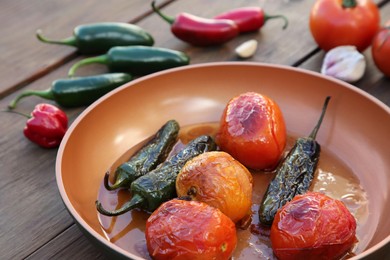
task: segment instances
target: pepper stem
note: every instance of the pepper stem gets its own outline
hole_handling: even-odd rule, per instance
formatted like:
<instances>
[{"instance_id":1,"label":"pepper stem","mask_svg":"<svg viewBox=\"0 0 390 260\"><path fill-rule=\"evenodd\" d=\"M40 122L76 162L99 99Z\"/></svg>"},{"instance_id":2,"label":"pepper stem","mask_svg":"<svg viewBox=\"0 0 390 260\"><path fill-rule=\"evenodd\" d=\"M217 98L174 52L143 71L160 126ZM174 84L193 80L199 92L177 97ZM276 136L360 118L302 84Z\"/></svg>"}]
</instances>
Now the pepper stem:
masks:
<instances>
[{"instance_id":1,"label":"pepper stem","mask_svg":"<svg viewBox=\"0 0 390 260\"><path fill-rule=\"evenodd\" d=\"M265 23L269 20L271 19L282 18L284 21L284 27L283 25L282 29L286 29L288 25L288 19L283 15L265 15L264 19L264 23Z\"/></svg>"},{"instance_id":2,"label":"pepper stem","mask_svg":"<svg viewBox=\"0 0 390 260\"><path fill-rule=\"evenodd\" d=\"M0 112L5 112L17 114L23 116L27 118L29 118L33 117L26 114L13 110L3 110Z\"/></svg>"},{"instance_id":3,"label":"pepper stem","mask_svg":"<svg viewBox=\"0 0 390 260\"><path fill-rule=\"evenodd\" d=\"M109 184L109 172L106 172L104 179L104 185L106 189L111 191L114 190L115 190L124 186L124 183L125 185L127 181L126 176L124 176L121 174L118 175L114 184L112 185Z\"/></svg>"},{"instance_id":4,"label":"pepper stem","mask_svg":"<svg viewBox=\"0 0 390 260\"><path fill-rule=\"evenodd\" d=\"M46 89L48 90L38 91L33 91L35 90L27 91L23 92L19 95L13 100L12 100L8 106L9 109L14 109L19 101L20 100L25 97L30 96L38 96L46 99L53 100L54 100L54 97L52 92L51 89Z\"/></svg>"},{"instance_id":5,"label":"pepper stem","mask_svg":"<svg viewBox=\"0 0 390 260\"><path fill-rule=\"evenodd\" d=\"M170 17L162 13L155 5L155 1L152 1L151 5L153 9L154 12L156 13L162 18L166 21L171 24L173 24L175 20L173 17Z\"/></svg>"},{"instance_id":6,"label":"pepper stem","mask_svg":"<svg viewBox=\"0 0 390 260\"><path fill-rule=\"evenodd\" d=\"M53 44L67 45L70 46L77 47L77 42L75 37L73 36L70 37L65 39L59 40L51 40L47 38L42 35L42 31L37 29L36 36L41 42Z\"/></svg>"},{"instance_id":7,"label":"pepper stem","mask_svg":"<svg viewBox=\"0 0 390 260\"><path fill-rule=\"evenodd\" d=\"M309 136L309 138L315 139L318 131L320 127L324 117L327 107L331 97L329 96L326 97L326 98L323 106L321 115L319 120Z\"/></svg>"},{"instance_id":8,"label":"pepper stem","mask_svg":"<svg viewBox=\"0 0 390 260\"><path fill-rule=\"evenodd\" d=\"M357 1L355 0L343 0L342 3L342 7L345 8L353 8L357 6Z\"/></svg>"},{"instance_id":9,"label":"pepper stem","mask_svg":"<svg viewBox=\"0 0 390 260\"><path fill-rule=\"evenodd\" d=\"M74 64L70 69L68 73L69 78L70 77L73 77L77 69L85 65L96 63L107 64L108 62L108 57L105 53L105 55L102 55L94 57L86 58L79 61Z\"/></svg>"},{"instance_id":10,"label":"pepper stem","mask_svg":"<svg viewBox=\"0 0 390 260\"><path fill-rule=\"evenodd\" d=\"M133 209L138 207L144 202L144 198L137 194L134 194L134 195L131 200L125 203L120 209L111 211L105 210L99 201L97 201L95 202L98 212L104 215L109 216L117 216L127 212Z\"/></svg>"}]
</instances>

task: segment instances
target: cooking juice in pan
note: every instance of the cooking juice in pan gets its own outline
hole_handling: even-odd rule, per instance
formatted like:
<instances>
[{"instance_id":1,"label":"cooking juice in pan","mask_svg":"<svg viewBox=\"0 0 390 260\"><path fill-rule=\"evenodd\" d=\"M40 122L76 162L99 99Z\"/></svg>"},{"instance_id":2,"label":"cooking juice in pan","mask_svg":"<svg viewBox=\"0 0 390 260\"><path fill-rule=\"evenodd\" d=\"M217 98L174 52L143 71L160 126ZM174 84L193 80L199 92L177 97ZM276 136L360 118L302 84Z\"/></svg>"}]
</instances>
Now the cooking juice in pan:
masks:
<instances>
[{"instance_id":1,"label":"cooking juice in pan","mask_svg":"<svg viewBox=\"0 0 390 260\"><path fill-rule=\"evenodd\" d=\"M331 197L343 201L357 221L357 237L359 241L353 249L353 254L363 251L370 239L370 233L367 229L368 217L368 198L358 179L346 165L322 145L320 161L310 190L322 192ZM274 259L269 236L269 228L259 225L258 210L264 194L270 182L275 175L271 172L252 171L253 176L252 215L251 225L244 230L237 228L238 243L232 259ZM134 253L146 259L151 259L146 248L145 233L145 224L150 214L141 210L135 209L116 217L110 217L98 214L103 232L108 240L127 251ZM214 136L218 130L219 122L186 126L182 127L179 134L179 140L172 151L174 152L182 148L184 144L198 136L204 134ZM113 210L119 208L131 197L127 190L107 191L102 183L99 190L98 200L108 209ZM111 171L130 158L144 143L140 143L123 154L112 166ZM289 132L286 151L290 149L299 135Z\"/></svg>"}]
</instances>

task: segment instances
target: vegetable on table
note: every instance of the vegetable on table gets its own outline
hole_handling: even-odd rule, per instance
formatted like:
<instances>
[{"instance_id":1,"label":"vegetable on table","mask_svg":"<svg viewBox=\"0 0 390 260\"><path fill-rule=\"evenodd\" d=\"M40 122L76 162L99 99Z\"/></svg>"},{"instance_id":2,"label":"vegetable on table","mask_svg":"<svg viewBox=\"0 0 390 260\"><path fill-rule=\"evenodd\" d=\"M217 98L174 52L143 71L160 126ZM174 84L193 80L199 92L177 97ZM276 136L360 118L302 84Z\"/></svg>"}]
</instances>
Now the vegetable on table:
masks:
<instances>
[{"instance_id":1,"label":"vegetable on table","mask_svg":"<svg viewBox=\"0 0 390 260\"><path fill-rule=\"evenodd\" d=\"M235 48L235 53L241 58L248 58L254 55L257 49L258 43L256 40L252 39L253 40L246 41Z\"/></svg>"},{"instance_id":2,"label":"vegetable on table","mask_svg":"<svg viewBox=\"0 0 390 260\"><path fill-rule=\"evenodd\" d=\"M310 15L310 29L313 37L316 42L323 50L327 51L338 46L353 45L361 52L371 45L372 41L380 26L380 14L377 5L371 0L317 0L312 9Z\"/></svg>"},{"instance_id":3,"label":"vegetable on table","mask_svg":"<svg viewBox=\"0 0 390 260\"><path fill-rule=\"evenodd\" d=\"M61 40L50 40L43 36L40 30L37 31L37 38L41 41L47 43L65 45L76 47L81 54L101 54L107 52L112 47L117 46L140 45L151 46L154 44L154 40L152 36L140 27L134 24L114 22L105 22L101 23L95 23L80 25L75 28L71 37Z\"/></svg>"},{"instance_id":4,"label":"vegetable on table","mask_svg":"<svg viewBox=\"0 0 390 260\"><path fill-rule=\"evenodd\" d=\"M74 64L70 69L68 74L71 78L78 68L90 64L97 63L106 65L111 72L123 72L138 76L145 75L159 71L176 67L187 65L189 64L189 58L186 54L182 52L164 48L145 46L124 46L120 47L113 47L105 54L99 56L86 58Z\"/></svg>"},{"instance_id":5,"label":"vegetable on table","mask_svg":"<svg viewBox=\"0 0 390 260\"><path fill-rule=\"evenodd\" d=\"M34 109L31 113L31 115L27 115L14 111L6 111L19 114L24 116L28 118L26 125L23 131L26 138L42 147L47 148L55 148L59 146L67 130L68 126L68 118L65 112L53 105L44 103L36 105Z\"/></svg>"},{"instance_id":6,"label":"vegetable on table","mask_svg":"<svg viewBox=\"0 0 390 260\"><path fill-rule=\"evenodd\" d=\"M226 152L218 151L204 153L188 161L181 170L176 180L176 190L178 197L186 197L196 201L204 202L218 209L236 223L244 218L251 215L252 197L252 191L253 179L251 173L245 167Z\"/></svg>"},{"instance_id":7,"label":"vegetable on table","mask_svg":"<svg viewBox=\"0 0 390 260\"><path fill-rule=\"evenodd\" d=\"M328 259L343 259L349 252L357 241L356 234L356 221L354 217L347 208L341 201L331 198L319 192L309 192L303 195L298 195L291 201L285 204L277 213L271 228L270 237L274 254L281 260L288 259L303 259L307 260Z\"/></svg>"},{"instance_id":8,"label":"vegetable on table","mask_svg":"<svg viewBox=\"0 0 390 260\"><path fill-rule=\"evenodd\" d=\"M316 125L308 137L302 137L297 139L293 147L288 154L277 167L275 176L269 185L261 203L259 210L259 219L262 224L267 225L271 225L274 219L276 212L285 204L293 199L296 195L305 193L308 191L314 176L320 156L320 146L315 139L324 117L330 97L326 97L323 107L321 115Z\"/></svg>"},{"instance_id":9,"label":"vegetable on table","mask_svg":"<svg viewBox=\"0 0 390 260\"><path fill-rule=\"evenodd\" d=\"M59 79L54 81L49 89L41 91L37 90L28 90L23 92L10 102L9 107L11 109L15 108L19 100L28 96L38 96L46 99L53 100L61 106L64 107L76 107L89 105L105 94L118 87L132 80L132 76L124 73L109 73L95 76L81 77L66 79Z\"/></svg>"},{"instance_id":10,"label":"vegetable on table","mask_svg":"<svg viewBox=\"0 0 390 260\"><path fill-rule=\"evenodd\" d=\"M351 45L352 46L339 46L332 49L326 53L322 66L321 71L322 74L336 78L350 83L355 82L362 78L365 72L366 66L366 61L364 55L357 51L356 47Z\"/></svg>"},{"instance_id":11,"label":"vegetable on table","mask_svg":"<svg viewBox=\"0 0 390 260\"><path fill-rule=\"evenodd\" d=\"M190 44L197 46L205 46L220 45L236 37L239 33L238 26L233 21L225 19L211 19L199 17L188 13L182 13L176 16L175 18L164 15L155 5L155 1L152 1L152 9L163 19L171 25L171 32L179 39Z\"/></svg>"},{"instance_id":12,"label":"vegetable on table","mask_svg":"<svg viewBox=\"0 0 390 260\"><path fill-rule=\"evenodd\" d=\"M246 167L256 170L271 170L276 167L285 149L287 136L285 123L283 115L277 103L269 97L253 92L247 92L239 95L231 99L226 106L222 114L220 121L220 127L216 135L216 141L221 150L227 152Z\"/></svg>"},{"instance_id":13,"label":"vegetable on table","mask_svg":"<svg viewBox=\"0 0 390 260\"><path fill-rule=\"evenodd\" d=\"M106 173L107 178L104 178L104 185L107 190L114 190L120 188L129 188L132 182L142 176L154 169L167 158L170 152L177 140L180 127L176 120L170 120L164 124L151 139L126 162L121 164L115 171L115 181L113 185L109 185L109 172Z\"/></svg>"},{"instance_id":14,"label":"vegetable on table","mask_svg":"<svg viewBox=\"0 0 390 260\"><path fill-rule=\"evenodd\" d=\"M169 259L217 259L226 260L230 259L237 244L237 235L235 225L230 219L219 210L202 202L173 199L161 205L147 220L145 233L147 248L151 257L156 260Z\"/></svg>"},{"instance_id":15,"label":"vegetable on table","mask_svg":"<svg viewBox=\"0 0 390 260\"><path fill-rule=\"evenodd\" d=\"M284 19L284 24L283 29L286 29L288 25L288 20L285 16L281 15L270 15L266 14L262 8L255 6L250 7L244 7L238 8L225 12L214 17L214 19L226 19L231 20L237 24L240 33L244 33L256 31L260 30L268 20L273 19Z\"/></svg>"},{"instance_id":16,"label":"vegetable on table","mask_svg":"<svg viewBox=\"0 0 390 260\"><path fill-rule=\"evenodd\" d=\"M375 36L371 47L371 52L373 59L374 62L376 66L385 76L390 77L390 19L379 31Z\"/></svg>"},{"instance_id":17,"label":"vegetable on table","mask_svg":"<svg viewBox=\"0 0 390 260\"><path fill-rule=\"evenodd\" d=\"M196 138L189 143L180 151L158 166L153 170L132 182L129 190L132 194L131 200L125 203L120 209L111 211L104 209L100 202L96 201L97 211L104 215L111 216L116 216L124 213L136 208L144 209L151 212L158 208L162 203L175 197L176 193L175 184L177 176L186 162L196 156L205 152L216 150L216 145L214 141L210 136L203 135Z\"/></svg>"}]
</instances>

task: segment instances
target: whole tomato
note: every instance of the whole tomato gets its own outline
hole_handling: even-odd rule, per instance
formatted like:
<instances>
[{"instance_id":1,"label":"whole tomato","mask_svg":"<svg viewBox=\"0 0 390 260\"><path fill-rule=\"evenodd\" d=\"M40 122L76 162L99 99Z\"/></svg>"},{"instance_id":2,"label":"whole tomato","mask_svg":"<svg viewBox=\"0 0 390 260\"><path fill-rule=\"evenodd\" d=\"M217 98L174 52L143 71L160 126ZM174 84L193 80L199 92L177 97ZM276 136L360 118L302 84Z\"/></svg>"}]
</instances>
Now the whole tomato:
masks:
<instances>
[{"instance_id":1,"label":"whole tomato","mask_svg":"<svg viewBox=\"0 0 390 260\"><path fill-rule=\"evenodd\" d=\"M310 14L310 29L313 37L319 46L321 48L326 51L338 46L349 45L355 45L360 52L365 50L371 43L380 26L380 14L377 5L370 0L318 0L314 5Z\"/></svg>"},{"instance_id":2,"label":"whole tomato","mask_svg":"<svg viewBox=\"0 0 390 260\"><path fill-rule=\"evenodd\" d=\"M162 204L147 220L145 233L147 246L150 256L154 259L158 259L177 260L181 259L185 260L190 259L195 260L212 259L229 260L237 244L237 237L235 225L230 218L225 215L219 210L202 202L174 199Z\"/></svg>"},{"instance_id":3,"label":"whole tomato","mask_svg":"<svg viewBox=\"0 0 390 260\"><path fill-rule=\"evenodd\" d=\"M249 215L252 203L252 175L245 167L226 152L218 151L204 153L188 161L181 170L176 180L176 192L179 197L185 196L189 196L192 200L204 202L220 210L234 222L236 223L240 220Z\"/></svg>"},{"instance_id":4,"label":"whole tomato","mask_svg":"<svg viewBox=\"0 0 390 260\"><path fill-rule=\"evenodd\" d=\"M271 227L270 237L274 254L281 260L306 259L304 260L333 259L339 259L347 253L357 241L356 236L356 220L346 207L341 201L333 199L321 193L315 192L309 192L303 195L297 195L289 202L284 205L277 213Z\"/></svg>"},{"instance_id":5,"label":"whole tomato","mask_svg":"<svg viewBox=\"0 0 390 260\"><path fill-rule=\"evenodd\" d=\"M389 77L390 77L390 20L389 20L382 29L378 32L374 38L371 48L372 56L375 64L380 71L385 75Z\"/></svg>"},{"instance_id":6,"label":"whole tomato","mask_svg":"<svg viewBox=\"0 0 390 260\"><path fill-rule=\"evenodd\" d=\"M279 161L285 148L287 136L284 118L280 109L276 102L267 96L252 92L247 92L231 99L226 106L221 118L219 130L216 135L216 141L219 147L224 151L228 153L245 166L252 169L261 170L266 170L273 169Z\"/></svg>"}]
</instances>

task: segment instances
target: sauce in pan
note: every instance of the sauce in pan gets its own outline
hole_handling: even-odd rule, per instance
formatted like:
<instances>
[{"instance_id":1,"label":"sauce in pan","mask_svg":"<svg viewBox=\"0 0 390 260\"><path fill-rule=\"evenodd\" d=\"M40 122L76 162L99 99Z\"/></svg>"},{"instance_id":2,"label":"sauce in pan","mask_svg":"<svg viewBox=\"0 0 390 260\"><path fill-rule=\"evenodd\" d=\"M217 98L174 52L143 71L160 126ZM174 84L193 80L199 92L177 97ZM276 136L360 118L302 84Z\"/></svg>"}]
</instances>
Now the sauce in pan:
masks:
<instances>
[{"instance_id":1,"label":"sauce in pan","mask_svg":"<svg viewBox=\"0 0 390 260\"><path fill-rule=\"evenodd\" d=\"M358 179L345 164L329 151L325 147L321 146L322 149L318 166L311 189L313 191L320 191L333 198L343 201L357 220L357 237L360 241L353 250L353 252L359 252L363 250L367 243L362 228L367 221L368 215L368 200L365 192L361 186ZM274 178L274 173L266 172L252 172L253 176L252 218L250 226L244 230L237 228L238 242L237 247L233 255L233 259L276 259L273 255L269 237L269 228L259 225L258 214L259 205L270 181ZM147 212L136 209L116 217L110 217L98 214L102 229L107 239L113 243L126 250L147 259L151 259L146 248L146 243L144 234L146 221L149 216ZM202 134L206 134L214 136L218 128L219 123L207 123L181 127L178 143L173 150L173 152L181 148L183 144ZM105 189L102 181L99 191L98 198L106 209L111 210L118 208L131 197L127 190L109 191ZM128 158L140 148L143 142L124 153L112 166L110 170L112 176L116 168L122 163L128 160ZM292 147L296 139L294 135L289 135L286 150L287 151Z\"/></svg>"}]
</instances>

